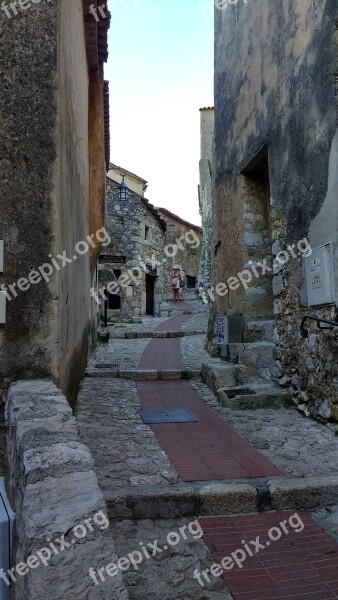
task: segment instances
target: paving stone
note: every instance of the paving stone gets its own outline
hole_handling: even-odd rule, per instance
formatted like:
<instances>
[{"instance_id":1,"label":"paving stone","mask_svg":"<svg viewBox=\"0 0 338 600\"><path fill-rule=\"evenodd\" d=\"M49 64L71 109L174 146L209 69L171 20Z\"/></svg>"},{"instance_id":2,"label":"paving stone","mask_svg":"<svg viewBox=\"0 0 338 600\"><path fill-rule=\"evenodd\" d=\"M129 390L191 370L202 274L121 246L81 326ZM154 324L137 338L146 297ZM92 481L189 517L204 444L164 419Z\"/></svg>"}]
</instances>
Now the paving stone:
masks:
<instances>
[{"instance_id":1,"label":"paving stone","mask_svg":"<svg viewBox=\"0 0 338 600\"><path fill-rule=\"evenodd\" d=\"M234 430L246 439L250 440L257 449L268 458L285 473L292 476L305 477L338 473L338 438L330 428L319 422L305 418L293 408L282 408L276 409L266 408L254 410L234 410L220 406L216 397L204 383L194 381L190 384L200 394L204 401L229 423ZM265 449L260 447L263 439L270 445ZM255 438L252 434L259 430L259 436Z\"/></svg>"},{"instance_id":2,"label":"paving stone","mask_svg":"<svg viewBox=\"0 0 338 600\"><path fill-rule=\"evenodd\" d=\"M179 477L150 428L143 423L139 413L141 406L138 396L135 382L121 379L114 380L108 379L100 380L87 378L82 383L76 408L76 413L81 439L91 450L99 483L105 495L110 495L111 491L132 483L132 485L142 484L142 477L159 477L162 484L168 485L168 476L173 481L180 481ZM137 464L132 460L136 458L142 458Z\"/></svg>"},{"instance_id":3,"label":"paving stone","mask_svg":"<svg viewBox=\"0 0 338 600\"><path fill-rule=\"evenodd\" d=\"M124 573L124 582L132 600L234 600L224 582L220 581L214 582L202 588L194 576L195 569L205 569L211 566L213 560L209 549L201 537L202 531L195 519L158 520L141 520L137 522L127 520L114 524L111 531L119 557L125 557L139 549L141 545L149 550L150 558L146 559L136 568L132 567ZM153 552L147 544L153 544L156 539L157 547L161 551L152 556ZM177 543L171 547L169 540Z\"/></svg>"}]
</instances>

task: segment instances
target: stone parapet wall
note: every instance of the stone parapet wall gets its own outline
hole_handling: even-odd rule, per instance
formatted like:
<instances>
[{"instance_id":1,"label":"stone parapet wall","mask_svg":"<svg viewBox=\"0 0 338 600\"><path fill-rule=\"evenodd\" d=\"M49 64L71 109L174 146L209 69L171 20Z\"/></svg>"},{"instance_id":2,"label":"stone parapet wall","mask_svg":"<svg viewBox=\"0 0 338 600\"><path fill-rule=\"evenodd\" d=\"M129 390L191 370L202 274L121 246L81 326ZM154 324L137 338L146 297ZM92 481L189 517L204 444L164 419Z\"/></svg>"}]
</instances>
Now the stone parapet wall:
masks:
<instances>
[{"instance_id":1,"label":"stone parapet wall","mask_svg":"<svg viewBox=\"0 0 338 600\"><path fill-rule=\"evenodd\" d=\"M12 589L12 600L73 600L77 599L102 600L127 600L128 596L120 575L107 578L106 582L97 587L89 576L89 568L97 569L116 560L114 544L108 533L105 503L93 469L93 460L87 447L79 440L77 423L65 398L55 385L47 380L20 381L10 387L7 398L6 413L8 429L8 457L10 472L10 493L13 507L17 515L15 548L12 566L27 562L28 557L35 555L43 548L50 550L51 556L47 566L40 565L27 569L27 573L21 576L16 574L17 582ZM51 544L60 551L62 535L69 548L55 554ZM80 539L74 533L76 526L81 530L86 525L87 534ZM92 518L101 513L100 528ZM85 522L91 518L91 529Z\"/></svg>"}]
</instances>

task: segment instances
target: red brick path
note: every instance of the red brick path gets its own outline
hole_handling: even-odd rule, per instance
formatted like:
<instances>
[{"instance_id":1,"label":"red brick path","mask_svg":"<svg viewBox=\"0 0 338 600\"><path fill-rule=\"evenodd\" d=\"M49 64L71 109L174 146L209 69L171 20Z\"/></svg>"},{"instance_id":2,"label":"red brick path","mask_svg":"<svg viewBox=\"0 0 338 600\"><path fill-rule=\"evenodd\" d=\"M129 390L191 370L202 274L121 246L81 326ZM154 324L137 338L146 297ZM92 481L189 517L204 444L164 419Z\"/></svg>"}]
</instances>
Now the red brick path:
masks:
<instances>
[{"instance_id":1,"label":"red brick path","mask_svg":"<svg viewBox=\"0 0 338 600\"><path fill-rule=\"evenodd\" d=\"M155 339L151 340L143 354L139 363L138 368L148 370L182 370L184 366L181 355L180 348L180 338L170 338L168 339ZM191 315L179 315L169 319L156 327L155 332L175 332L180 331L182 326L191 318Z\"/></svg>"},{"instance_id":2,"label":"red brick path","mask_svg":"<svg viewBox=\"0 0 338 600\"><path fill-rule=\"evenodd\" d=\"M146 409L167 408L185 408L189 410L200 420L196 423L167 424L151 425L163 448L183 480L189 482L247 478L283 475L278 469L235 432L210 408L203 402L187 381L155 381L153 382L139 382L137 386L142 408Z\"/></svg>"},{"instance_id":3,"label":"red brick path","mask_svg":"<svg viewBox=\"0 0 338 600\"><path fill-rule=\"evenodd\" d=\"M178 315L170 318L166 321L157 326L155 329L156 332L173 332L180 331L182 326L183 325L190 319L192 315L182 314L183 315Z\"/></svg>"},{"instance_id":4,"label":"red brick path","mask_svg":"<svg viewBox=\"0 0 338 600\"><path fill-rule=\"evenodd\" d=\"M182 370L184 366L181 356L180 349L180 338L171 338L169 339L154 339L150 341L142 355L137 368L144 370Z\"/></svg>"},{"instance_id":5,"label":"red brick path","mask_svg":"<svg viewBox=\"0 0 338 600\"><path fill-rule=\"evenodd\" d=\"M216 563L220 564L224 557L228 557L239 549L243 549L242 541L250 542L260 535L260 542L269 546L255 554L255 546L248 544L255 556L246 559L241 570L238 566L222 574L235 600L329 600L338 598L338 546L330 536L323 530L306 514L298 513L305 526L304 530L298 533L287 523L289 534L283 533L279 541L270 541L268 534L270 528L275 527L295 513L291 512L244 516L229 518L208 518L199 520L204 532L204 539L211 550ZM211 580L215 579L210 575Z\"/></svg>"}]
</instances>

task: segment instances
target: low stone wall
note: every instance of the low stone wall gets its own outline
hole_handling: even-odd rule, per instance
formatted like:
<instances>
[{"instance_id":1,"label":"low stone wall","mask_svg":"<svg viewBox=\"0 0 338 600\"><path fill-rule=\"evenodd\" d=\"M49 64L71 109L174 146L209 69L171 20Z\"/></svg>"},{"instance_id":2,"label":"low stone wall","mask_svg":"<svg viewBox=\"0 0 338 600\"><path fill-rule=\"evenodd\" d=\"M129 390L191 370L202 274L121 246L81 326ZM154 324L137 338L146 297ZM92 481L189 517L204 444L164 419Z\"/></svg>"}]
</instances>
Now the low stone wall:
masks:
<instances>
[{"instance_id":1,"label":"low stone wall","mask_svg":"<svg viewBox=\"0 0 338 600\"><path fill-rule=\"evenodd\" d=\"M6 415L8 430L8 455L10 475L10 493L13 507L17 515L16 540L12 566L24 563L14 574L17 581L13 588L12 599L17 600L79 600L127 600L128 596L120 575L110 577L99 586L89 577L89 568L97 569L117 560L113 542L107 533L108 529L105 503L93 469L93 460L87 447L79 441L77 424L65 397L51 381L38 380L17 382L10 387L7 398ZM50 552L47 566L37 566L31 556L38 556L42 548ZM64 539L65 549L61 550Z\"/></svg>"}]
</instances>

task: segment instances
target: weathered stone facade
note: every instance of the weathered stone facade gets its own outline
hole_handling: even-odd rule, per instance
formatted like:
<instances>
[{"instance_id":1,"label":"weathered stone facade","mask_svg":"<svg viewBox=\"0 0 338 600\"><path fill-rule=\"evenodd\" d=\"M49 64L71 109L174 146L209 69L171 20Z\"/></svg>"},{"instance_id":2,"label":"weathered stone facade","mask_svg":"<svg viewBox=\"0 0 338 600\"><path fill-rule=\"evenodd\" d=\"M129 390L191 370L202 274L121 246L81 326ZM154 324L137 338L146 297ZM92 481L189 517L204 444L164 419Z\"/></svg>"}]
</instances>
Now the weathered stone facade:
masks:
<instances>
[{"instance_id":1,"label":"weathered stone facade","mask_svg":"<svg viewBox=\"0 0 338 600\"><path fill-rule=\"evenodd\" d=\"M200 181L198 189L200 213L202 218L203 238L201 249L201 258L198 282L199 287L204 288L210 287L211 281L212 242L213 222L212 214L213 176L213 145L214 123L214 109L209 107L200 110L201 157L199 165L200 175Z\"/></svg>"},{"instance_id":2,"label":"weathered stone facade","mask_svg":"<svg viewBox=\"0 0 338 600\"><path fill-rule=\"evenodd\" d=\"M174 266L180 266L186 277L187 283L187 288L194 289L197 285L201 258L202 236L202 228L192 224L182 219L168 210L163 208L158 208L158 213L165 222L167 226L165 234L164 245L169 250L165 253L166 261L166 277L165 284L167 294L171 292L171 288L172 270Z\"/></svg>"},{"instance_id":3,"label":"weathered stone facade","mask_svg":"<svg viewBox=\"0 0 338 600\"><path fill-rule=\"evenodd\" d=\"M0 167L1 192L0 197L0 240L4 240L5 252L4 273L0 273L0 281L8 295L6 323L0 326L0 381L42 376L53 377L68 395L73 397L84 370L90 344L95 336L97 309L90 296L90 289L95 283L95 269L100 244L97 240L85 254L75 256L74 247L104 225L105 152L104 111L106 96L103 77L103 64L107 57L106 36L109 18L98 23L89 12L89 5L97 5L87 0L57 0L50 2L25 3L25 11L18 8L8 16L1 8L0 15L1 78L4 83L1 96ZM67 256L68 261L65 266L57 255ZM45 277L37 270L44 265ZM14 292L7 291L12 284Z\"/></svg>"},{"instance_id":4,"label":"weathered stone facade","mask_svg":"<svg viewBox=\"0 0 338 600\"><path fill-rule=\"evenodd\" d=\"M151 205L144 197L128 189L128 200L119 200L119 184L108 175L107 182L107 228L112 239L111 244L104 249L100 259L101 267L112 274L111 280L116 285L107 289L111 292L108 298L108 317L118 320L122 319L139 318L146 314L160 315L163 308L163 297L165 285L165 269L163 264L164 252L164 237L165 225ZM105 287L110 284L105 274L106 279L104 283Z\"/></svg>"},{"instance_id":5,"label":"weathered stone facade","mask_svg":"<svg viewBox=\"0 0 338 600\"><path fill-rule=\"evenodd\" d=\"M274 336L276 366L274 379L291 391L302 411L324 420L338 420L338 362L337 331L318 331L315 324L307 324L311 334L307 340L302 337L300 329L302 318L308 314L337 321L337 301L325 306L308 306L304 268L305 257L310 253L309 244L314 249L329 242L337 243L338 233L338 121L337 117L338 7L334 0L324 0L318 4L310 0L284 0L276 4L268 0L252 0L247 3L239 2L215 13L215 181L213 250L214 254L213 285L228 283L215 294L215 314L209 326L209 348L214 335L215 315L243 315L243 342L252 342L252 327L263 321L276 321ZM338 262L334 257L333 268L336 283ZM281 251L288 252L288 260L284 263ZM260 267L264 260L271 270Z\"/></svg>"}]
</instances>

